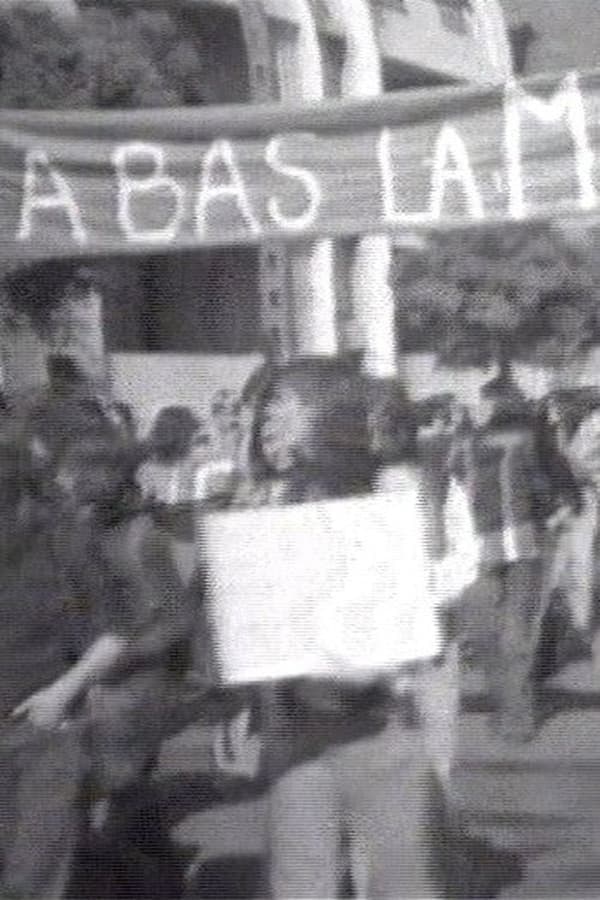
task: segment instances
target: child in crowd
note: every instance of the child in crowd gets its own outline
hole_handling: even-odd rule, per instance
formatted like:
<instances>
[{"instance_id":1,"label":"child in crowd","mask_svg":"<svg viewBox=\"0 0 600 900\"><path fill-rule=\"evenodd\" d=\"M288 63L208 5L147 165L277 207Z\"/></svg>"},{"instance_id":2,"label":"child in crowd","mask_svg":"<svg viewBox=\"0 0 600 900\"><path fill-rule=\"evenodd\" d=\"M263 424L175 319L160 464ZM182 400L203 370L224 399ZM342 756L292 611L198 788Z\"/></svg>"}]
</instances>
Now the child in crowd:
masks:
<instances>
[{"instance_id":1,"label":"child in crowd","mask_svg":"<svg viewBox=\"0 0 600 900\"><path fill-rule=\"evenodd\" d=\"M195 438L201 423L192 410L184 406L169 406L161 409L155 419L146 442L146 460L139 470L138 479L144 495L166 506L172 506L182 502L189 502L193 497L193 474L187 463L193 447Z\"/></svg>"}]
</instances>

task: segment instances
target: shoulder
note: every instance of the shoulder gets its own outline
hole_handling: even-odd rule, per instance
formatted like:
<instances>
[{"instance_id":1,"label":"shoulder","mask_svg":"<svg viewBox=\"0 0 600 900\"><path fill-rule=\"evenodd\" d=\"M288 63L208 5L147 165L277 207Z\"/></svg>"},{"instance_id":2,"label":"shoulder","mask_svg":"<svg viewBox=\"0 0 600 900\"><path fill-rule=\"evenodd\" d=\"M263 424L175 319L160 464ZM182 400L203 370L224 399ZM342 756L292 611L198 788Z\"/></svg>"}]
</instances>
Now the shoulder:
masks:
<instances>
[{"instance_id":1,"label":"shoulder","mask_svg":"<svg viewBox=\"0 0 600 900\"><path fill-rule=\"evenodd\" d=\"M140 512L127 517L104 531L102 542L106 553L110 555L115 562L130 563L141 561L144 556L154 548L158 548L167 543L167 539L155 524L151 515L147 512Z\"/></svg>"}]
</instances>

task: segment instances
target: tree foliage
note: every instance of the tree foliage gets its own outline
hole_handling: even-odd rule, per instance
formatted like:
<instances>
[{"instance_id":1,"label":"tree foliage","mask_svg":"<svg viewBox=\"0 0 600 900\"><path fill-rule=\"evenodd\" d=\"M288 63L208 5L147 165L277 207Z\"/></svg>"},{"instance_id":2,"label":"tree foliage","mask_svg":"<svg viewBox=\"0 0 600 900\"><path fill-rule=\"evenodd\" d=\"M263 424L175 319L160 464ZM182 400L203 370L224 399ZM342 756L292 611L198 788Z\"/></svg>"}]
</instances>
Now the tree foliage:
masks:
<instances>
[{"instance_id":1,"label":"tree foliage","mask_svg":"<svg viewBox=\"0 0 600 900\"><path fill-rule=\"evenodd\" d=\"M196 104L202 103L203 64L200 49L192 38L184 33L176 18L163 11L136 9L125 11L110 9L84 9L71 20L60 19L43 3L27 2L3 8L0 15L0 108L73 109L88 108L125 108Z\"/></svg>"},{"instance_id":2,"label":"tree foliage","mask_svg":"<svg viewBox=\"0 0 600 900\"><path fill-rule=\"evenodd\" d=\"M600 286L587 256L570 246L548 227L530 225L439 236L424 255L416 256L406 264L399 259L394 277L397 306L398 330L404 349L437 350L441 361L457 365L479 365L494 360L518 359L552 365L563 363L583 345L597 336L600 330Z\"/></svg>"},{"instance_id":3,"label":"tree foliage","mask_svg":"<svg viewBox=\"0 0 600 900\"><path fill-rule=\"evenodd\" d=\"M163 11L138 9L123 11L112 9L82 9L77 16L67 20L55 16L47 4L30 1L6 6L0 10L0 108L41 109L130 108L198 105L203 102L203 63L201 49L175 16ZM69 261L54 260L15 269L4 281L8 301L5 322L15 322L24 314L38 331L44 332L51 328L52 318L77 270Z\"/></svg>"}]
</instances>

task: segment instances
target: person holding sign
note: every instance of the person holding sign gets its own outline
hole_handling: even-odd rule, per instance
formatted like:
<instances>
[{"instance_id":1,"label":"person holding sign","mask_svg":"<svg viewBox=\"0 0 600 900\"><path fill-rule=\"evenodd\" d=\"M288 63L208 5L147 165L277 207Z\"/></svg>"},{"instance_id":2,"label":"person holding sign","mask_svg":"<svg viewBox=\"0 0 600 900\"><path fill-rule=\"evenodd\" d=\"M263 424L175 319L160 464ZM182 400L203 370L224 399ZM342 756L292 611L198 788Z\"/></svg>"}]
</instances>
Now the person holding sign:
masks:
<instances>
[{"instance_id":1,"label":"person holding sign","mask_svg":"<svg viewBox=\"0 0 600 900\"><path fill-rule=\"evenodd\" d=\"M250 451L253 490L243 487L244 500L256 508L224 514L203 525L203 543L208 573L208 597L219 666L226 683L258 684L263 763L269 787L269 889L272 897L337 897L343 889L343 879L349 870L355 894L382 897L441 895L441 876L436 867L431 821L433 796L442 803L437 761L427 752L436 739L423 733L441 723L421 713L420 697L436 683L430 672L443 655L442 629L435 610L442 592L447 600L459 594L477 570L472 541L459 566L435 561L430 552L425 500L408 405L394 423L392 443L387 424L376 433L371 390L354 366L341 360L308 359L271 372L258 387ZM380 480L381 493L375 492L382 461L395 464L391 486ZM389 416L390 404L383 403L380 419Z\"/></svg>"}]
</instances>

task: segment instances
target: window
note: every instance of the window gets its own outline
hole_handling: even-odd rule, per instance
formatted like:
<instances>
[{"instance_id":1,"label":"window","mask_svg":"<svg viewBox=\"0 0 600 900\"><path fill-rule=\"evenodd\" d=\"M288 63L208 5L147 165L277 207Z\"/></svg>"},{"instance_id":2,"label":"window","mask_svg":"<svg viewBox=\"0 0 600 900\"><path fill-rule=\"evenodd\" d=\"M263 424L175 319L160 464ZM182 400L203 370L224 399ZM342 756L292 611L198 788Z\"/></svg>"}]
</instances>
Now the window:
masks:
<instances>
[{"instance_id":1,"label":"window","mask_svg":"<svg viewBox=\"0 0 600 900\"><path fill-rule=\"evenodd\" d=\"M142 257L135 262L137 287L123 285L121 290L108 291L105 297L105 332L108 351L191 353L244 353L257 351L260 338L260 293L257 250L253 248L224 248ZM117 265L131 268L134 264L127 260ZM116 283L122 280L115 273L112 279Z\"/></svg>"},{"instance_id":2,"label":"window","mask_svg":"<svg viewBox=\"0 0 600 900\"><path fill-rule=\"evenodd\" d=\"M471 29L471 24L469 16L472 11L471 0L434 0L438 6L441 23L446 29L455 33L462 34L468 33Z\"/></svg>"}]
</instances>

